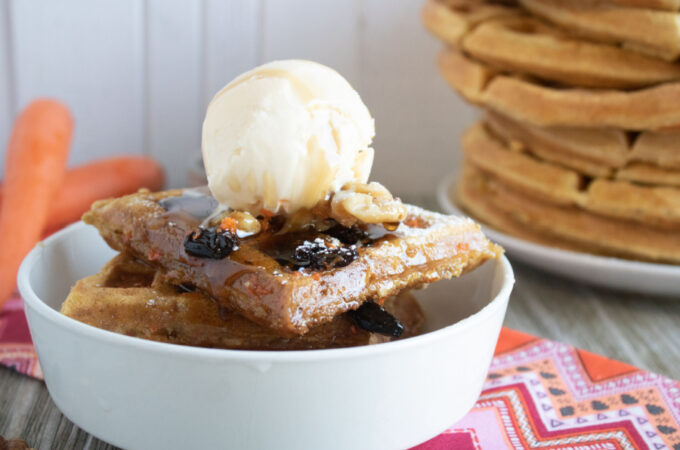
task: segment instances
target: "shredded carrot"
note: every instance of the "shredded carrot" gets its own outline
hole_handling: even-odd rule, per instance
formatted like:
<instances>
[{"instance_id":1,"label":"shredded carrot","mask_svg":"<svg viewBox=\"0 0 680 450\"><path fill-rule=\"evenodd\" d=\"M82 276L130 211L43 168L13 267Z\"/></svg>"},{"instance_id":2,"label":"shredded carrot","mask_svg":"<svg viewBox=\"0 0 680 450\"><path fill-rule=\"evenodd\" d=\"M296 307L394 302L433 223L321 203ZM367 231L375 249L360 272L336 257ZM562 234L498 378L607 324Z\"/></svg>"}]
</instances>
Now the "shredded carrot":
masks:
<instances>
[{"instance_id":1,"label":"shredded carrot","mask_svg":"<svg viewBox=\"0 0 680 450\"><path fill-rule=\"evenodd\" d=\"M317 272L318 273L314 273L312 276L313 279L318 281L319 279L320 281L321 277L319 273Z\"/></svg>"},{"instance_id":2,"label":"shredded carrot","mask_svg":"<svg viewBox=\"0 0 680 450\"><path fill-rule=\"evenodd\" d=\"M264 217L269 218L273 217L275 215L274 212L271 211L265 208L261 208L261 213Z\"/></svg>"},{"instance_id":3,"label":"shredded carrot","mask_svg":"<svg viewBox=\"0 0 680 450\"><path fill-rule=\"evenodd\" d=\"M224 217L221 221L219 227L222 230L227 230L233 233L235 233L237 229L237 221L230 217Z\"/></svg>"},{"instance_id":4,"label":"shredded carrot","mask_svg":"<svg viewBox=\"0 0 680 450\"><path fill-rule=\"evenodd\" d=\"M152 321L148 326L150 332L155 334L156 333L160 330L161 327L159 323L155 321Z\"/></svg>"},{"instance_id":5,"label":"shredded carrot","mask_svg":"<svg viewBox=\"0 0 680 450\"><path fill-rule=\"evenodd\" d=\"M378 300L378 304L381 306L385 303L386 299L387 298L382 298Z\"/></svg>"},{"instance_id":6,"label":"shredded carrot","mask_svg":"<svg viewBox=\"0 0 680 450\"><path fill-rule=\"evenodd\" d=\"M148 253L148 258L150 261L154 261L161 257L161 252L157 249L151 249Z\"/></svg>"},{"instance_id":7,"label":"shredded carrot","mask_svg":"<svg viewBox=\"0 0 680 450\"><path fill-rule=\"evenodd\" d=\"M465 252L469 250L469 245L466 243L459 243L456 248L460 252Z\"/></svg>"},{"instance_id":8,"label":"shredded carrot","mask_svg":"<svg viewBox=\"0 0 680 450\"><path fill-rule=\"evenodd\" d=\"M411 228L425 228L425 224L417 217L413 216L411 216L406 219L403 222L405 225Z\"/></svg>"}]
</instances>

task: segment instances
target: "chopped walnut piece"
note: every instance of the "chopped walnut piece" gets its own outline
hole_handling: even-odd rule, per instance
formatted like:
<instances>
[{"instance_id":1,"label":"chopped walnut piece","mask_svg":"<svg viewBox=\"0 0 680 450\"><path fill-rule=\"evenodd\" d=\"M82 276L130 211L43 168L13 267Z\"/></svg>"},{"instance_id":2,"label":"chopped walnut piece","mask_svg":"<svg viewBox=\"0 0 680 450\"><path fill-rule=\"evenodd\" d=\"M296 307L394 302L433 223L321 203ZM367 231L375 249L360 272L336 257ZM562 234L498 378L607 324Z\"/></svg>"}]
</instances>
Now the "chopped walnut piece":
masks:
<instances>
[{"instance_id":1,"label":"chopped walnut piece","mask_svg":"<svg viewBox=\"0 0 680 450\"><path fill-rule=\"evenodd\" d=\"M213 227L223 231L228 231L232 233L243 233L247 235L251 235L258 234L262 229L262 223L248 212L240 211L225 211L215 217L211 218L206 227Z\"/></svg>"},{"instance_id":2,"label":"chopped walnut piece","mask_svg":"<svg viewBox=\"0 0 680 450\"><path fill-rule=\"evenodd\" d=\"M236 228L241 231L248 233L256 234L261 231L261 225L259 221L253 216L250 213L241 211L234 211L228 216L236 222Z\"/></svg>"},{"instance_id":3,"label":"chopped walnut piece","mask_svg":"<svg viewBox=\"0 0 680 450\"><path fill-rule=\"evenodd\" d=\"M358 223L375 224L381 223L386 224L397 224L406 218L407 212L405 207L399 199L394 197L384 186L376 182L366 183L349 182L340 191L335 193L331 200L331 217L344 226L351 226Z\"/></svg>"}]
</instances>

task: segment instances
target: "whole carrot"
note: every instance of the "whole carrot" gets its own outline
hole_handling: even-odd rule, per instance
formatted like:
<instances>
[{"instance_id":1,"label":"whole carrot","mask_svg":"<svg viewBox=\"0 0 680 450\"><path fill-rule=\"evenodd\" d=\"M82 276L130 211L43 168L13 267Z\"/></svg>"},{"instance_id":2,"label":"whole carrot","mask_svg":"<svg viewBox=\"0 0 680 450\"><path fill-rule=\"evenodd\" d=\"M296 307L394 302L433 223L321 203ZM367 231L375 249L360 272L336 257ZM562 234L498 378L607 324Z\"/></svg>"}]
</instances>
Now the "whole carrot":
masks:
<instances>
[{"instance_id":1,"label":"whole carrot","mask_svg":"<svg viewBox=\"0 0 680 450\"><path fill-rule=\"evenodd\" d=\"M90 207L93 202L100 199L120 196L133 193L142 188L147 188L153 191L161 190L164 183L164 174L160 165L152 158L140 156L118 156L89 162L66 171L62 185L58 190L50 207L48 216L44 231L52 231L78 220ZM4 193L4 189L0 183L0 206Z\"/></svg>"},{"instance_id":2,"label":"whole carrot","mask_svg":"<svg viewBox=\"0 0 680 450\"><path fill-rule=\"evenodd\" d=\"M73 127L73 120L67 108L56 100L42 99L33 102L20 114L15 123L10 139L6 157L3 202L0 211L0 234L3 240L3 247L0 251L0 308L15 288L18 268L23 258L38 241L44 229L51 203L63 179Z\"/></svg>"},{"instance_id":3,"label":"whole carrot","mask_svg":"<svg viewBox=\"0 0 680 450\"><path fill-rule=\"evenodd\" d=\"M151 158L139 156L123 156L104 159L85 164L67 171L62 186L58 190L47 220L46 229L51 230L78 220L90 207L94 201L105 198L116 197L135 192L141 188L147 188L153 191L159 190L163 187L164 181L163 171L159 164Z\"/></svg>"}]
</instances>

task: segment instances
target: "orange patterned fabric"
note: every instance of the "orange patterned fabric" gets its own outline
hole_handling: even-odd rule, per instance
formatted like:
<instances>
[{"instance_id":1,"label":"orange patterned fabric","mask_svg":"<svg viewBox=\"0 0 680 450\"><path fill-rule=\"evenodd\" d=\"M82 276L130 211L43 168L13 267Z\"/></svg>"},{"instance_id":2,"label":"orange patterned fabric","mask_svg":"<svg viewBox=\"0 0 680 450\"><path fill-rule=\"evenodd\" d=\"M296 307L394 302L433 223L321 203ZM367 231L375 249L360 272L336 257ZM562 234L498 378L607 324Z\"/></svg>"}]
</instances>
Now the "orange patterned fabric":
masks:
<instances>
[{"instance_id":1,"label":"orange patterned fabric","mask_svg":"<svg viewBox=\"0 0 680 450\"><path fill-rule=\"evenodd\" d=\"M592 381L598 382L636 371L637 369L633 366L621 362L608 359L596 354L582 350L577 350L583 368L589 376Z\"/></svg>"},{"instance_id":2,"label":"orange patterned fabric","mask_svg":"<svg viewBox=\"0 0 680 450\"><path fill-rule=\"evenodd\" d=\"M535 448L592 450L619 449L663 449L680 450L680 382L562 344L504 328L501 334L483 391L476 405L466 417L438 436L416 448L420 450L447 449L531 449Z\"/></svg>"},{"instance_id":3,"label":"orange patterned fabric","mask_svg":"<svg viewBox=\"0 0 680 450\"><path fill-rule=\"evenodd\" d=\"M532 335L504 327L501 330L495 352L496 356L500 354L505 353L514 349L521 347L521 346L538 339L537 337Z\"/></svg>"}]
</instances>

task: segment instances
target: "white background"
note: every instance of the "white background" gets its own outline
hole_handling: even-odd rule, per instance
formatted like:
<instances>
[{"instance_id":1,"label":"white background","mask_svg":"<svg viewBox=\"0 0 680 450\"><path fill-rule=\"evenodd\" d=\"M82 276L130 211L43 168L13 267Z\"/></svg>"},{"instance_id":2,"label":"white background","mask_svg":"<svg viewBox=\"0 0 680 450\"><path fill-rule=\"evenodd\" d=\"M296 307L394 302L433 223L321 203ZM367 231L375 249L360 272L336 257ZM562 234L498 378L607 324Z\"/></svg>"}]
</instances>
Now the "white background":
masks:
<instances>
[{"instance_id":1,"label":"white background","mask_svg":"<svg viewBox=\"0 0 680 450\"><path fill-rule=\"evenodd\" d=\"M3 157L13 117L34 97L51 96L68 103L77 121L70 165L117 153L145 153L158 158L165 165L171 187L185 184L188 164L200 149L200 127L205 106L216 91L236 75L265 61L287 58L308 58L334 67L354 85L376 119L376 159L372 178L381 181L398 194L431 194L440 178L459 165L458 139L462 130L476 115L445 84L437 72L435 58L441 45L424 30L420 22L420 0L0 0L0 139Z\"/></svg>"}]
</instances>

